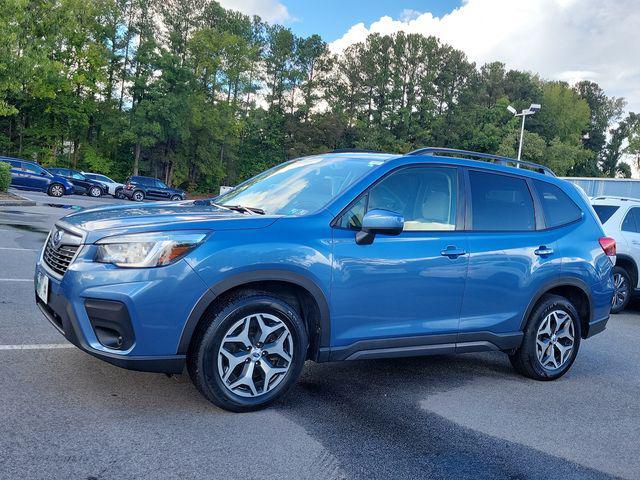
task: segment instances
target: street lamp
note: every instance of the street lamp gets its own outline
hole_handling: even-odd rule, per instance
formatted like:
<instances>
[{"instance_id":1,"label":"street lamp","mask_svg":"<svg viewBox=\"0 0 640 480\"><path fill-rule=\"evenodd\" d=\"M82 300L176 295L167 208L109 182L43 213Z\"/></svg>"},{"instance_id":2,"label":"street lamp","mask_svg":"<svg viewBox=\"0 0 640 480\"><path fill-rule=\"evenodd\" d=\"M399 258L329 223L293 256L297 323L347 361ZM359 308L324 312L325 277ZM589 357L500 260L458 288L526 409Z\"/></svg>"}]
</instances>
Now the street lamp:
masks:
<instances>
[{"instance_id":1,"label":"street lamp","mask_svg":"<svg viewBox=\"0 0 640 480\"><path fill-rule=\"evenodd\" d=\"M517 159L520 160L521 156L523 141L524 129L526 116L536 114L541 108L541 104L531 104L529 108L525 109L518 113L516 109L510 105L506 109L516 117L521 116L522 120L520 136L518 154Z\"/></svg>"}]
</instances>

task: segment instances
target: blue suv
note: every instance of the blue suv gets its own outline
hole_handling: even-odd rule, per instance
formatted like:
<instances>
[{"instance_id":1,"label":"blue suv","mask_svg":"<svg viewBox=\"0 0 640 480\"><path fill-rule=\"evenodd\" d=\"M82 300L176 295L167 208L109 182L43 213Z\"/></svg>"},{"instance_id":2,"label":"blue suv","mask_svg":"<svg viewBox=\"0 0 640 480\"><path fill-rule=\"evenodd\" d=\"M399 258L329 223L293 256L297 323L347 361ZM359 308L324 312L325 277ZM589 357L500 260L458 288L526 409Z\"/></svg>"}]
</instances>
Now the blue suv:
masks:
<instances>
[{"instance_id":1,"label":"blue suv","mask_svg":"<svg viewBox=\"0 0 640 480\"><path fill-rule=\"evenodd\" d=\"M297 159L272 168L213 200L100 208L71 214L58 221L48 237L35 271L36 301L43 313L66 338L81 349L112 364L136 370L171 373L187 371L204 396L224 409L243 411L261 408L282 395L295 382L307 359L322 362L488 351L505 351L518 372L536 380L553 380L565 374L576 358L582 340L602 331L608 321L613 292L612 272L616 242L607 236L583 193L542 166L472 152L427 148L405 155L362 153L334 153Z\"/></svg>"},{"instance_id":2,"label":"blue suv","mask_svg":"<svg viewBox=\"0 0 640 480\"><path fill-rule=\"evenodd\" d=\"M24 190L39 191L47 193L49 196L60 197L74 193L73 185L64 177L52 174L36 163L16 158L8 157L0 157L0 161L10 164L11 180L11 186L17 189Z\"/></svg>"}]
</instances>

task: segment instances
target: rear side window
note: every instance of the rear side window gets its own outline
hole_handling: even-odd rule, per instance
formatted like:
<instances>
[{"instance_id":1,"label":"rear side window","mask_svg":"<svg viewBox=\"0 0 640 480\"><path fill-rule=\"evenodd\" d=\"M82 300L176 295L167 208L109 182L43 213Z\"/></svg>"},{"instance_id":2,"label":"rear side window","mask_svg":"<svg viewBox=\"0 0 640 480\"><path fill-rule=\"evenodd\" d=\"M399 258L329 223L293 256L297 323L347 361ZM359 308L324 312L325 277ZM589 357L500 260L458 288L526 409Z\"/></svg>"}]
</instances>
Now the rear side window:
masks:
<instances>
[{"instance_id":1,"label":"rear side window","mask_svg":"<svg viewBox=\"0 0 640 480\"><path fill-rule=\"evenodd\" d=\"M472 221L473 229L483 231L528 231L535 230L535 219L533 201L529 190L526 181L522 178L470 170L469 175L471 195Z\"/></svg>"},{"instance_id":2,"label":"rear side window","mask_svg":"<svg viewBox=\"0 0 640 480\"><path fill-rule=\"evenodd\" d=\"M540 202L542 206L545 219L546 227L551 228L572 223L582 217L582 211L558 186L539 180L534 180L535 187Z\"/></svg>"},{"instance_id":3,"label":"rear side window","mask_svg":"<svg viewBox=\"0 0 640 480\"><path fill-rule=\"evenodd\" d=\"M633 232L638 233L640 230L638 227L640 224L640 208L635 207L630 209L625 218L621 226L621 230L629 232Z\"/></svg>"},{"instance_id":4,"label":"rear side window","mask_svg":"<svg viewBox=\"0 0 640 480\"><path fill-rule=\"evenodd\" d=\"M596 213L602 224L605 224L619 208L618 206L606 205L593 205L594 210Z\"/></svg>"}]
</instances>

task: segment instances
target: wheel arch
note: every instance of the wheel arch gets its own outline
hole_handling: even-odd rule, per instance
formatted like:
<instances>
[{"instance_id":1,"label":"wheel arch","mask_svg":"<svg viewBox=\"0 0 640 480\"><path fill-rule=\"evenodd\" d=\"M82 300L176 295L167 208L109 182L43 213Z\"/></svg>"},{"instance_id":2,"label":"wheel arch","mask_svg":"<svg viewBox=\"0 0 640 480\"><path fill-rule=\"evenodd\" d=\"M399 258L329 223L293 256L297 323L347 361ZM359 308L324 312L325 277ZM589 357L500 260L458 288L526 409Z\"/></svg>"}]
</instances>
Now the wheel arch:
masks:
<instances>
[{"instance_id":1,"label":"wheel arch","mask_svg":"<svg viewBox=\"0 0 640 480\"><path fill-rule=\"evenodd\" d=\"M636 261L630 255L624 254L616 254L616 263L615 265L625 269L628 273L631 278L632 286L632 292L637 288L638 284L638 267Z\"/></svg>"},{"instance_id":2,"label":"wheel arch","mask_svg":"<svg viewBox=\"0 0 640 480\"><path fill-rule=\"evenodd\" d=\"M192 340L197 334L197 330L210 310L214 308L230 296L242 290L264 291L279 296L296 308L304 320L308 330L309 342L308 358L314 360L318 359L320 348L329 346L330 340L330 329L329 306L323 291L313 280L300 274L288 271L274 270L259 270L235 275L221 281L209 289L200 299L192 310L184 326L178 346L177 354L187 354Z\"/></svg>"},{"instance_id":3,"label":"wheel arch","mask_svg":"<svg viewBox=\"0 0 640 480\"><path fill-rule=\"evenodd\" d=\"M531 313L541 298L547 294L553 294L561 296L568 299L575 306L580 318L581 336L584 338L588 331L592 315L592 298L587 284L580 279L573 277L563 277L555 280L546 284L538 290L530 302L521 321L520 330L524 330Z\"/></svg>"}]
</instances>

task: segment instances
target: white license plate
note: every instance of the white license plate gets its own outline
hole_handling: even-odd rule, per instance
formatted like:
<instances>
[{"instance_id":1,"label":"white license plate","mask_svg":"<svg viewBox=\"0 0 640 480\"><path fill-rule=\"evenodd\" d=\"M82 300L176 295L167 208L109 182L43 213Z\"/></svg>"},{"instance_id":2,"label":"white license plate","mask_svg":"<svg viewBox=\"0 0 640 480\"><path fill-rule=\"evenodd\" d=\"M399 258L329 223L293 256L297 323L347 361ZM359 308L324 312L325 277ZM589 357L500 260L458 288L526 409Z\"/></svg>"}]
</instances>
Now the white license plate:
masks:
<instances>
[{"instance_id":1,"label":"white license plate","mask_svg":"<svg viewBox=\"0 0 640 480\"><path fill-rule=\"evenodd\" d=\"M49 283L49 279L47 275L39 271L36 278L36 293L39 298L46 304L48 303Z\"/></svg>"}]
</instances>

